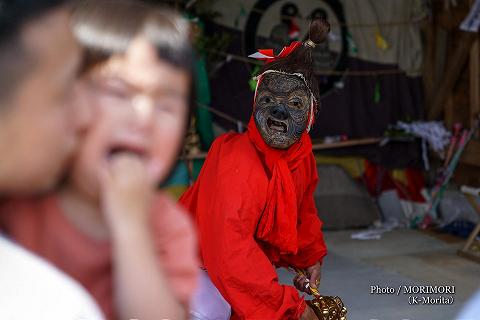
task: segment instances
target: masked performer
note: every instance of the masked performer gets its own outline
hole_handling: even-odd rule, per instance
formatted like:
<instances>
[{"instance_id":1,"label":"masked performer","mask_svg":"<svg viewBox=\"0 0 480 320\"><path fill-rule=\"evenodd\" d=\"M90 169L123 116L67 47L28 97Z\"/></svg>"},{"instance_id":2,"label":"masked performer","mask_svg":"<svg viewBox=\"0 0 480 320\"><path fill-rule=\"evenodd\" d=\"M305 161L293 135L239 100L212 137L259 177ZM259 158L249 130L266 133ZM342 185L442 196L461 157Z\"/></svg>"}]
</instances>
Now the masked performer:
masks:
<instances>
[{"instance_id":1,"label":"masked performer","mask_svg":"<svg viewBox=\"0 0 480 320\"><path fill-rule=\"evenodd\" d=\"M232 319L317 319L293 286L279 285L275 267L291 267L305 269L307 277L297 277L294 282L297 288L307 291L319 283L322 259L327 253L313 197L318 178L309 132L318 103L319 91L316 79L313 73L311 52L315 45L323 41L330 28L327 22L319 19L311 22L309 39L303 42L294 42L274 58L272 50L264 50L252 56L267 59L259 77L254 100L254 110L246 132L241 134L229 133L218 137L212 145L197 181L179 200L193 214L199 231L200 253L204 268L212 282L232 308Z\"/></svg>"}]
</instances>

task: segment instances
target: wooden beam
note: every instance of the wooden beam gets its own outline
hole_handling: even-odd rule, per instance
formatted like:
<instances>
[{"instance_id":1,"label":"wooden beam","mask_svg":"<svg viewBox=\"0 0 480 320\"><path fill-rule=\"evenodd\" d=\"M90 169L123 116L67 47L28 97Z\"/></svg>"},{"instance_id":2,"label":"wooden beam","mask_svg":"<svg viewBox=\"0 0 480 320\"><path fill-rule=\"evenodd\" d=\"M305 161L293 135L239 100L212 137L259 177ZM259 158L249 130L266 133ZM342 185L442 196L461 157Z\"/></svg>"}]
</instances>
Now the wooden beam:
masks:
<instances>
[{"instance_id":1,"label":"wooden beam","mask_svg":"<svg viewBox=\"0 0 480 320\"><path fill-rule=\"evenodd\" d=\"M313 151L321 150L325 150L339 148L357 146L374 144L378 144L383 139L379 138L366 138L362 139L354 139L350 140L331 143L323 143L313 144L312 147Z\"/></svg>"},{"instance_id":2,"label":"wooden beam","mask_svg":"<svg viewBox=\"0 0 480 320\"><path fill-rule=\"evenodd\" d=\"M443 112L443 108L447 98L451 94L465 64L469 56L472 45L477 37L477 33L466 32L460 31L460 39L451 59L449 59L445 73L434 98L432 106L429 111L428 118L433 120L439 118Z\"/></svg>"},{"instance_id":3,"label":"wooden beam","mask_svg":"<svg viewBox=\"0 0 480 320\"><path fill-rule=\"evenodd\" d=\"M466 252L462 250L458 250L457 253L458 256L462 257L474 262L479 263L480 263L480 254L476 254L472 252Z\"/></svg>"}]
</instances>

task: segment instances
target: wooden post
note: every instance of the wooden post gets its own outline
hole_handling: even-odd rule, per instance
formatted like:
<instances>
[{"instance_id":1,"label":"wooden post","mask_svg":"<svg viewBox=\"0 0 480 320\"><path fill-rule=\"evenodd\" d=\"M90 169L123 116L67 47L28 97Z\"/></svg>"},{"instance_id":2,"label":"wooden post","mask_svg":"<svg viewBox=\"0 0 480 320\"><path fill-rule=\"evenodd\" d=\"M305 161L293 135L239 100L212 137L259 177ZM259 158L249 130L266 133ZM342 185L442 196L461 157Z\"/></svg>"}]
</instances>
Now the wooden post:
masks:
<instances>
[{"instance_id":1,"label":"wooden post","mask_svg":"<svg viewBox=\"0 0 480 320\"><path fill-rule=\"evenodd\" d=\"M470 73L470 126L473 127L480 111L480 55L479 38L477 33L474 42L470 51L470 65L469 69Z\"/></svg>"},{"instance_id":2,"label":"wooden post","mask_svg":"<svg viewBox=\"0 0 480 320\"><path fill-rule=\"evenodd\" d=\"M425 46L424 57L423 78L425 97L424 102L425 108L425 114L429 114L428 113L430 109L434 94L436 74L435 73L436 59L435 55L436 51L436 28L433 17L431 20L427 21L425 25L423 26L424 30L426 44Z\"/></svg>"},{"instance_id":3,"label":"wooden post","mask_svg":"<svg viewBox=\"0 0 480 320\"><path fill-rule=\"evenodd\" d=\"M446 71L440 84L428 114L428 118L433 120L439 118L442 114L444 105L448 97L452 92L464 66L469 56L473 44L477 37L477 33L467 32L461 32L460 35L459 43L454 52L452 57L447 65Z\"/></svg>"},{"instance_id":4,"label":"wooden post","mask_svg":"<svg viewBox=\"0 0 480 320\"><path fill-rule=\"evenodd\" d=\"M459 250L457 252L458 255L471 260L475 262L480 263L480 256L478 253L476 254L471 251L470 248L475 241L476 237L479 235L480 231L480 224L479 222L469 236L464 246ZM480 215L480 207L477 203L475 199L475 197L470 194L465 194L465 195L467 199L478 214Z\"/></svg>"}]
</instances>

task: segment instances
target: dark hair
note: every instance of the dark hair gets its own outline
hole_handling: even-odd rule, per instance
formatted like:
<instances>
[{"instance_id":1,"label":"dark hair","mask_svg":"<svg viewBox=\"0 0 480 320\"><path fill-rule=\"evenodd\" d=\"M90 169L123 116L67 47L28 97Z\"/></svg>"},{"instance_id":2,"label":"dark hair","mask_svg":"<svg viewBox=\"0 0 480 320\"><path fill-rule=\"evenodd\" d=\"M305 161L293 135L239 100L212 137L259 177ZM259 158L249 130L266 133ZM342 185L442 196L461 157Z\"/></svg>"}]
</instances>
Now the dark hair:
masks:
<instances>
[{"instance_id":1,"label":"dark hair","mask_svg":"<svg viewBox=\"0 0 480 320\"><path fill-rule=\"evenodd\" d=\"M19 34L23 26L27 23L68 2L64 0L0 0L0 101L5 101L15 89L19 82L31 68L33 63L33 59L23 47Z\"/></svg>"},{"instance_id":2,"label":"dark hair","mask_svg":"<svg viewBox=\"0 0 480 320\"><path fill-rule=\"evenodd\" d=\"M144 36L156 49L159 58L171 64L192 74L194 64L193 53L189 38L190 34L189 23L178 14L169 9L150 5L140 1L124 0L109 1L95 0L84 0L79 2L74 6L73 15L73 29L78 40L85 50L84 70L87 71L96 65L106 61L113 55L124 53L134 38L138 36Z\"/></svg>"},{"instance_id":3,"label":"dark hair","mask_svg":"<svg viewBox=\"0 0 480 320\"><path fill-rule=\"evenodd\" d=\"M85 50L82 72L87 72L96 66L103 63L113 55L124 53L134 38L138 36L143 36L155 47L159 58L172 65L191 74L190 98L187 125L189 125L192 112L195 108L194 71L194 55L190 40L190 29L188 21L170 9L147 4L140 1L126 0L84 0L79 2L74 6L73 15L73 28L76 37Z\"/></svg>"}]
</instances>

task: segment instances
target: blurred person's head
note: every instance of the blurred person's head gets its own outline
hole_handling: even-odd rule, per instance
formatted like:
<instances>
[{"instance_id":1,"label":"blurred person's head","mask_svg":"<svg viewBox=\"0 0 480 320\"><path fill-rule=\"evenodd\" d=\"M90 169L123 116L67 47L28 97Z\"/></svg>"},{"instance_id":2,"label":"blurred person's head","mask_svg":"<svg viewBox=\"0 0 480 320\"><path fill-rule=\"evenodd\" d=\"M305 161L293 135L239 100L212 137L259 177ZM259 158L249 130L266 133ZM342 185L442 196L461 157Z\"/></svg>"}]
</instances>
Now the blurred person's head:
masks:
<instances>
[{"instance_id":1,"label":"blurred person's head","mask_svg":"<svg viewBox=\"0 0 480 320\"><path fill-rule=\"evenodd\" d=\"M189 23L174 12L132 1L83 1L78 4L73 13L74 33L85 50L85 56L81 80L83 93L92 103L96 116L89 129L85 134L71 172L69 182L75 189L90 198L98 199L99 187L98 171L105 162L119 153L132 153L141 157L155 182L159 183L167 176L179 153L190 113L193 64L193 54L189 39Z\"/></svg>"},{"instance_id":2,"label":"blurred person's head","mask_svg":"<svg viewBox=\"0 0 480 320\"><path fill-rule=\"evenodd\" d=\"M85 124L86 110L72 107L72 92L81 57L81 50L74 38L70 26L70 11L62 0L0 0L0 151L1 155L0 168L0 194L21 194L45 191L54 186L61 174L67 158L71 155L75 142L76 131Z\"/></svg>"}]
</instances>

